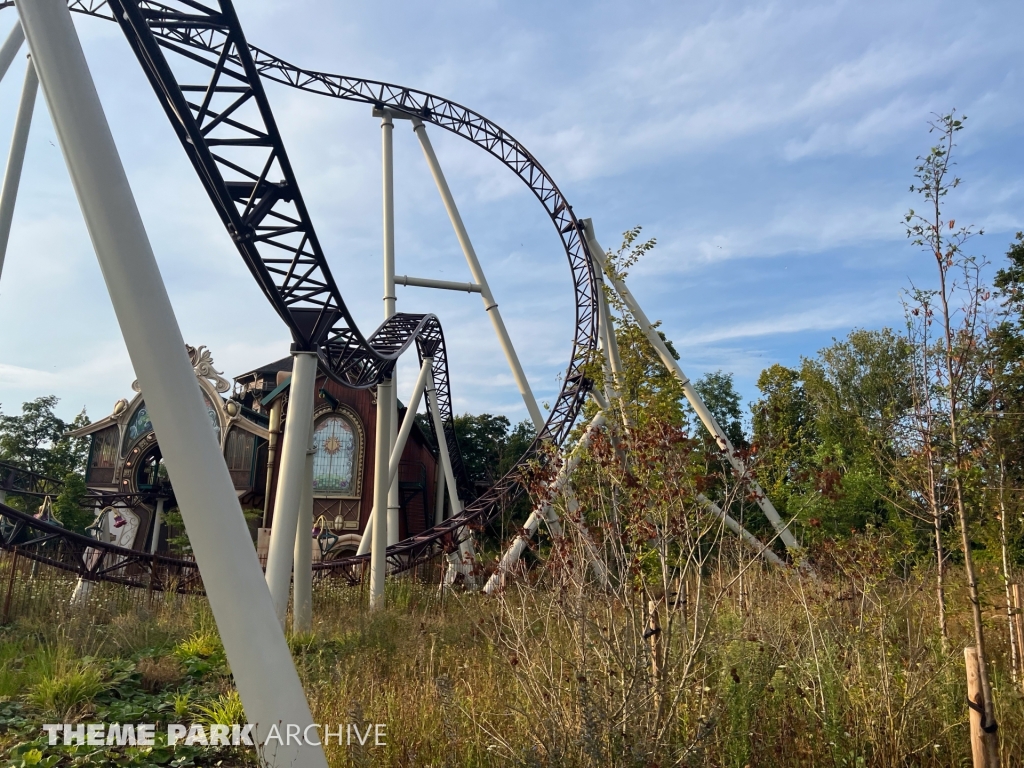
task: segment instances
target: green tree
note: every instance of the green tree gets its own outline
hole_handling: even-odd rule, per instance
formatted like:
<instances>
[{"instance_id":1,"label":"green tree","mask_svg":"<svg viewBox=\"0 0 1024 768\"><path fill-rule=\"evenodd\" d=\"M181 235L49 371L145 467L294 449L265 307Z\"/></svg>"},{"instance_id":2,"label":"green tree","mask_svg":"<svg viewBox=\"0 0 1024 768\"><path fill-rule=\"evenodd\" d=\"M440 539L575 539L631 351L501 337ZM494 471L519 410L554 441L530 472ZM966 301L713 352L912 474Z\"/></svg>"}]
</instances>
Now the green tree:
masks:
<instances>
[{"instance_id":1,"label":"green tree","mask_svg":"<svg viewBox=\"0 0 1024 768\"><path fill-rule=\"evenodd\" d=\"M52 507L53 513L64 527L75 532L85 534L86 528L92 524L95 518L93 511L81 505L81 501L88 491L83 476L75 473L67 473L63 478L63 485Z\"/></svg>"},{"instance_id":2,"label":"green tree","mask_svg":"<svg viewBox=\"0 0 1024 768\"><path fill-rule=\"evenodd\" d=\"M59 479L70 473L84 473L89 447L89 439L67 437L67 433L90 423L84 409L70 422L65 422L53 412L59 400L54 396L43 396L22 405L22 414L8 417L0 412L0 459L36 473Z\"/></svg>"},{"instance_id":3,"label":"green tree","mask_svg":"<svg viewBox=\"0 0 1024 768\"><path fill-rule=\"evenodd\" d=\"M744 432L741 399L735 388L732 374L719 370L704 375L695 382L694 387L715 419L725 432L733 446L739 450L749 448L749 442ZM694 417L693 434L711 439L703 425Z\"/></svg>"},{"instance_id":4,"label":"green tree","mask_svg":"<svg viewBox=\"0 0 1024 768\"><path fill-rule=\"evenodd\" d=\"M793 499L806 493L807 475L812 470L816 441L810 410L799 371L775 363L761 372L756 384L763 396L752 404L753 453L755 457L755 471L760 484L779 511L785 517L792 517L796 510Z\"/></svg>"}]
</instances>

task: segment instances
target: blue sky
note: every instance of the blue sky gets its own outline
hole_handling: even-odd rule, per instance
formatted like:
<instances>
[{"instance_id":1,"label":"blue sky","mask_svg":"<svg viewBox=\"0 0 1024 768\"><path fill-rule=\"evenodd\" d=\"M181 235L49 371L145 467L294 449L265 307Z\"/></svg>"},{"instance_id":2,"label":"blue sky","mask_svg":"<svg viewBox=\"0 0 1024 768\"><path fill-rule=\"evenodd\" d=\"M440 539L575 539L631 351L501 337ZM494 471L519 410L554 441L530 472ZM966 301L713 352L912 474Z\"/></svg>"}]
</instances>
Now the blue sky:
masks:
<instances>
[{"instance_id":1,"label":"blue sky","mask_svg":"<svg viewBox=\"0 0 1024 768\"><path fill-rule=\"evenodd\" d=\"M631 275L630 285L652 318L661 319L691 378L718 368L733 373L745 401L756 398L756 375L773 362L792 365L853 328L902 324L899 295L910 279L927 285L933 266L905 240L900 218L915 198L908 192L915 157L927 150L929 115L955 107L970 117L960 140L958 170L965 182L950 204L957 219L986 229L972 247L998 264L1015 230L1024 229L1024 63L1019 42L1024 6L1018 2L657 2L552 4L536 2L337 3L248 0L236 4L250 42L302 66L406 84L453 99L485 114L521 140L551 173L578 215L592 217L604 246L615 247L623 230L638 224L659 246ZM45 108L40 98L0 294L0 405L7 414L40 394L57 394L66 418L84 406L93 419L106 415L134 377ZM108 22L76 19L86 52L187 342L210 346L218 367L230 376L286 354L289 338L234 251L118 28ZM539 400L551 399L568 358L572 315L569 273L554 228L523 185L484 152L435 129L434 144ZM367 108L269 86L269 93L308 204L344 296L367 332L381 321L380 128ZM438 313L450 345L456 410L526 416L477 296L398 288L400 310ZM397 273L468 281L469 274L411 131L400 124L395 136ZM22 74L19 62L0 85L0 144L9 136ZM0 12L0 35L14 23L13 9ZM400 371L400 393L412 385L411 367Z\"/></svg>"}]
</instances>

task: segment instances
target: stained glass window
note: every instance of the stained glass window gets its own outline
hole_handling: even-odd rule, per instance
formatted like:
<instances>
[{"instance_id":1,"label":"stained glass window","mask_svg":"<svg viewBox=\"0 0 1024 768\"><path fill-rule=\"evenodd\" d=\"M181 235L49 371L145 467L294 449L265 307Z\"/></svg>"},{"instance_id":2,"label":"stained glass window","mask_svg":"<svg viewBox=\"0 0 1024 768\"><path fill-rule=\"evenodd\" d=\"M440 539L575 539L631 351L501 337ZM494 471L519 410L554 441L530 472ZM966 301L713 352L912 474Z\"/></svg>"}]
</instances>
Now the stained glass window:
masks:
<instances>
[{"instance_id":1,"label":"stained glass window","mask_svg":"<svg viewBox=\"0 0 1024 768\"><path fill-rule=\"evenodd\" d=\"M122 450L127 452L127 448L139 438L153 430L153 426L151 421L144 400L139 406L131 418L128 424L125 436L125 441Z\"/></svg>"},{"instance_id":2,"label":"stained glass window","mask_svg":"<svg viewBox=\"0 0 1024 768\"><path fill-rule=\"evenodd\" d=\"M340 415L332 414L320 420L316 425L314 431L314 452L313 486L316 491L323 493L352 493L355 487L355 463L358 445L355 430L349 421Z\"/></svg>"}]
</instances>

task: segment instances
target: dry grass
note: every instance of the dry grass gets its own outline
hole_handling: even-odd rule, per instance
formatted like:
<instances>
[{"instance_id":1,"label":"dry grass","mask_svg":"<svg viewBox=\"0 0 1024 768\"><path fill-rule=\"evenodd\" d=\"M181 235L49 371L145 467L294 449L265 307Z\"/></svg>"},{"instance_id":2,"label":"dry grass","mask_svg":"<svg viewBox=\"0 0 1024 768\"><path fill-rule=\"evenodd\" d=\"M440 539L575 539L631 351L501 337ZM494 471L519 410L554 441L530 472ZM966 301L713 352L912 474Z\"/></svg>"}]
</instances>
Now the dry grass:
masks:
<instances>
[{"instance_id":1,"label":"dry grass","mask_svg":"<svg viewBox=\"0 0 1024 768\"><path fill-rule=\"evenodd\" d=\"M970 639L963 594L950 594L952 650L944 655L936 632L929 573L890 574L856 570L849 562L823 572L818 581L746 565L742 575L728 557L688 575L687 601L660 607L659 670L652 670L645 592L598 590L584 580L564 579L561 587L512 585L498 599L470 593L438 594L436 586L401 580L388 584L387 610L369 613L361 590L317 585L314 632L290 640L317 723L387 723L387 747L329 747L331 766L837 766L942 766L966 764L969 758L961 649ZM71 682L73 667L90 668L83 658L134 658L144 686L173 695L183 714L212 722L232 722L240 716L230 690L209 691L204 713L197 710L194 689L180 688L181 665L221 653L207 606L199 600L55 623L36 613L3 629L0 635L0 696L36 702L50 711L72 708L88 698ZM1005 766L1017 765L1024 750L1024 700L1008 676L998 611L991 612L991 635Z\"/></svg>"}]
</instances>

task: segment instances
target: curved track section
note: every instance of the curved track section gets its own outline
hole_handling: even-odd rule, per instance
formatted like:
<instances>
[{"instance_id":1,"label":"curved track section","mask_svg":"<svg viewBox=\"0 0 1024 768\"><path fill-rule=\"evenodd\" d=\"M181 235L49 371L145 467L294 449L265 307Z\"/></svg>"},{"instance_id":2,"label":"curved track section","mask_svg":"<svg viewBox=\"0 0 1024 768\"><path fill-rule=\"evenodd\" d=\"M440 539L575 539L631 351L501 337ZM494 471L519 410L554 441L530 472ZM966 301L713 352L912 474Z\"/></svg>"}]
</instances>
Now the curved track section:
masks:
<instances>
[{"instance_id":1,"label":"curved track section","mask_svg":"<svg viewBox=\"0 0 1024 768\"><path fill-rule=\"evenodd\" d=\"M156 591L170 591L186 594L203 594L202 580L195 561L147 553L97 541L0 503L0 547L14 551L21 557L59 569L89 581L105 581L132 587L141 587Z\"/></svg>"},{"instance_id":2,"label":"curved track section","mask_svg":"<svg viewBox=\"0 0 1024 768\"><path fill-rule=\"evenodd\" d=\"M131 0L71 0L71 10L117 22L139 60L227 230L261 289L291 330L296 348L318 351L326 371L346 386L371 387L390 374L400 354L415 340L420 358L431 353L447 441L466 485L452 419L447 370L440 325L433 316L396 314L367 338L360 333L331 274L294 175L262 83L263 77L307 92L398 110L439 126L483 148L519 176L541 202L559 233L571 269L575 296L575 330L571 360L544 429L514 468L461 514L424 533L387 548L391 567L404 569L436 554L436 544L453 547L467 527L487 524L522 493L521 473L526 462L538 455L542 440L561 445L578 416L590 385L582 372L598 340L594 272L580 224L554 181L526 148L492 121L452 101L404 86L301 69L248 44L230 1L220 0L215 6L189 0L158 2ZM317 570L351 570L368 556L317 564ZM459 489L471 499L471 488Z\"/></svg>"}]
</instances>

